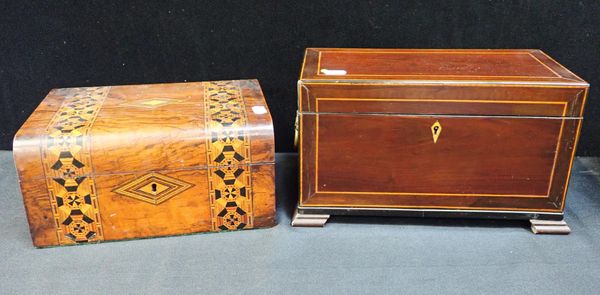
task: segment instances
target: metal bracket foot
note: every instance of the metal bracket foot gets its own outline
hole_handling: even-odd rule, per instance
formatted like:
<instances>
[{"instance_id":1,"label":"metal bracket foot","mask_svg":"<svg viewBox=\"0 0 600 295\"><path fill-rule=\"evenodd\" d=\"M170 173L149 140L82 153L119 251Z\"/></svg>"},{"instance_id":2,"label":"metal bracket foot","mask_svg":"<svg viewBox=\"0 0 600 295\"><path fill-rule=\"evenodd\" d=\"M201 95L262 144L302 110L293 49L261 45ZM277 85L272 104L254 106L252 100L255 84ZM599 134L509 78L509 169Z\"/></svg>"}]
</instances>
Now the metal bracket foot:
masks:
<instances>
[{"instance_id":1,"label":"metal bracket foot","mask_svg":"<svg viewBox=\"0 0 600 295\"><path fill-rule=\"evenodd\" d=\"M323 227L326 222L329 219L330 215L314 214L302 214L298 212L298 209L296 209L293 216L291 224L294 227Z\"/></svg>"},{"instance_id":2,"label":"metal bracket foot","mask_svg":"<svg viewBox=\"0 0 600 295\"><path fill-rule=\"evenodd\" d=\"M536 234L569 234L571 230L565 221L563 220L558 221L546 220L530 219L531 227L532 232Z\"/></svg>"}]
</instances>

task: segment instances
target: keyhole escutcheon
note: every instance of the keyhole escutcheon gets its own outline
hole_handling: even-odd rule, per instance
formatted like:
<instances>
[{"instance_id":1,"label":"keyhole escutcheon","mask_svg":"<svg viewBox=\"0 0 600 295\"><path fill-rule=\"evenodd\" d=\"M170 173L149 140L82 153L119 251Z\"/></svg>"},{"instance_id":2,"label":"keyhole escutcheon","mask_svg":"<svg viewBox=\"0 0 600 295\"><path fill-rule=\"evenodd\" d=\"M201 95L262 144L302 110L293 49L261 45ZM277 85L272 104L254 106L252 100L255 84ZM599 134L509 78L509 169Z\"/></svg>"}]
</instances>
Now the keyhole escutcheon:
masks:
<instances>
[{"instance_id":1,"label":"keyhole escutcheon","mask_svg":"<svg viewBox=\"0 0 600 295\"><path fill-rule=\"evenodd\" d=\"M440 122L438 121L437 121L431 126L431 130L433 138L433 142L436 143L437 143L439 137L442 131L442 126Z\"/></svg>"}]
</instances>

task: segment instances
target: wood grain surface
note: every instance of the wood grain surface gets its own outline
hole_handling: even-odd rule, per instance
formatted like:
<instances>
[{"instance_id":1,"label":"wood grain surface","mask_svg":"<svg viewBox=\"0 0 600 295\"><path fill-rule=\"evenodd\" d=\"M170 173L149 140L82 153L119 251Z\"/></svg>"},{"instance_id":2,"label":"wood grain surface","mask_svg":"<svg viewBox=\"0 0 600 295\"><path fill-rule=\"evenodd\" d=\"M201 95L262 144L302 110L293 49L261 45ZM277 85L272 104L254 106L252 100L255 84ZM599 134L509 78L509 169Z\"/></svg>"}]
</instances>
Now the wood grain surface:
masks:
<instances>
[{"instance_id":1,"label":"wood grain surface","mask_svg":"<svg viewBox=\"0 0 600 295\"><path fill-rule=\"evenodd\" d=\"M568 85L573 84L584 84L581 79L540 50L532 49L388 49L308 48L305 53L305 58L301 74L301 80L307 81L316 80L385 80L456 81L515 81L539 83L552 83ZM329 73L322 70L335 70Z\"/></svg>"},{"instance_id":2,"label":"wood grain surface","mask_svg":"<svg viewBox=\"0 0 600 295\"><path fill-rule=\"evenodd\" d=\"M309 48L306 53L298 89L300 145L300 206L305 214L311 214L310 208L318 209L318 214L328 214L327 208L380 209L516 211L563 213L570 170L581 124L588 84L539 50L424 50ZM434 135L434 126L439 133Z\"/></svg>"},{"instance_id":3,"label":"wood grain surface","mask_svg":"<svg viewBox=\"0 0 600 295\"><path fill-rule=\"evenodd\" d=\"M33 240L36 246L45 246L124 239L271 226L275 223L274 150L272 121L258 82L253 80L118 86L93 88L106 92L98 101L85 96L91 88L53 89L19 131L14 139L14 156ZM56 179L80 182L76 190L61 191ZM75 239L66 235L78 230L88 234ZM88 219L92 219L97 229L88 228ZM87 194L91 201L89 205L84 201ZM72 204L64 205L68 199Z\"/></svg>"}]
</instances>

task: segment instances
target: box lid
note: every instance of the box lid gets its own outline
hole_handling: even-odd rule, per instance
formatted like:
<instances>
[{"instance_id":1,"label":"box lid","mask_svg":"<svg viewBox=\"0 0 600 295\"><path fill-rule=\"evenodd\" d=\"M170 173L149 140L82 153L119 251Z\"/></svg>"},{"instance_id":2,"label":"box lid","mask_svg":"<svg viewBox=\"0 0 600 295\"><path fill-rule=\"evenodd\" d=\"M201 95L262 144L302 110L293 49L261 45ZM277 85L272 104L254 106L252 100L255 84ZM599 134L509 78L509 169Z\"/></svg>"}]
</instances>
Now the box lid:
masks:
<instances>
[{"instance_id":1,"label":"box lid","mask_svg":"<svg viewBox=\"0 0 600 295\"><path fill-rule=\"evenodd\" d=\"M359 80L372 81L383 80L392 83L397 83L402 81L419 82L451 83L468 81L475 84L492 82L500 83L536 84L559 85L587 85L587 83L541 51L533 49L365 49L324 48L307 48L300 80L306 81L354 81Z\"/></svg>"},{"instance_id":2,"label":"box lid","mask_svg":"<svg viewBox=\"0 0 600 295\"><path fill-rule=\"evenodd\" d=\"M507 50L457 49L368 49L308 48L306 52L298 87L298 108L300 113L369 113L435 115L470 115L567 117L581 118L583 114L583 108L589 84L539 50L523 49Z\"/></svg>"},{"instance_id":3,"label":"box lid","mask_svg":"<svg viewBox=\"0 0 600 295\"><path fill-rule=\"evenodd\" d=\"M226 81L116 86L53 89L18 132L14 142L14 149L19 171L43 164L47 174L56 171L66 172L60 166L69 166L69 171L93 164L93 171L84 170L95 175L188 169L205 169L212 166L219 166L270 163L274 162L274 150L272 121L269 111L257 80ZM38 177L45 177L41 169Z\"/></svg>"}]
</instances>

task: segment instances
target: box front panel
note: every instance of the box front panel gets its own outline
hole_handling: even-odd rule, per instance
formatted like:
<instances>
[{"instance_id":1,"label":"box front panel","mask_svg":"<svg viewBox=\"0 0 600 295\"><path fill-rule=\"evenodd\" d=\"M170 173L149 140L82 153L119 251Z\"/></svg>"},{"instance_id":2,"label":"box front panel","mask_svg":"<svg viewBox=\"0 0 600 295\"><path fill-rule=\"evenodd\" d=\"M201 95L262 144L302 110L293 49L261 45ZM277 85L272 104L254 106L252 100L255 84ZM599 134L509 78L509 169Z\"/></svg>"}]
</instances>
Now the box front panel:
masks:
<instances>
[{"instance_id":1,"label":"box front panel","mask_svg":"<svg viewBox=\"0 0 600 295\"><path fill-rule=\"evenodd\" d=\"M86 181L76 184L76 188L71 190L69 185L64 186L53 178L40 179L22 184L23 194L28 196L25 203L29 211L30 223L35 245L39 247L80 243L152 237L215 231L267 227L275 224L275 210L274 163L263 165L240 165L233 167L222 167L205 170L182 170L88 176ZM241 174L229 186L221 176L229 171ZM94 199L89 198L90 193L94 195Z\"/></svg>"},{"instance_id":2,"label":"box front panel","mask_svg":"<svg viewBox=\"0 0 600 295\"><path fill-rule=\"evenodd\" d=\"M210 202L206 188L207 177L206 171L194 170L187 171L165 171L148 173L113 175L101 175L95 177L96 186L98 191L98 202L105 240L115 240L189 233L207 231L211 231L211 221Z\"/></svg>"},{"instance_id":3,"label":"box front panel","mask_svg":"<svg viewBox=\"0 0 600 295\"><path fill-rule=\"evenodd\" d=\"M336 114L303 115L303 163L301 204L305 206L335 206L429 208L500 210L561 211L575 136L580 120L574 119L551 118L420 116Z\"/></svg>"}]
</instances>

